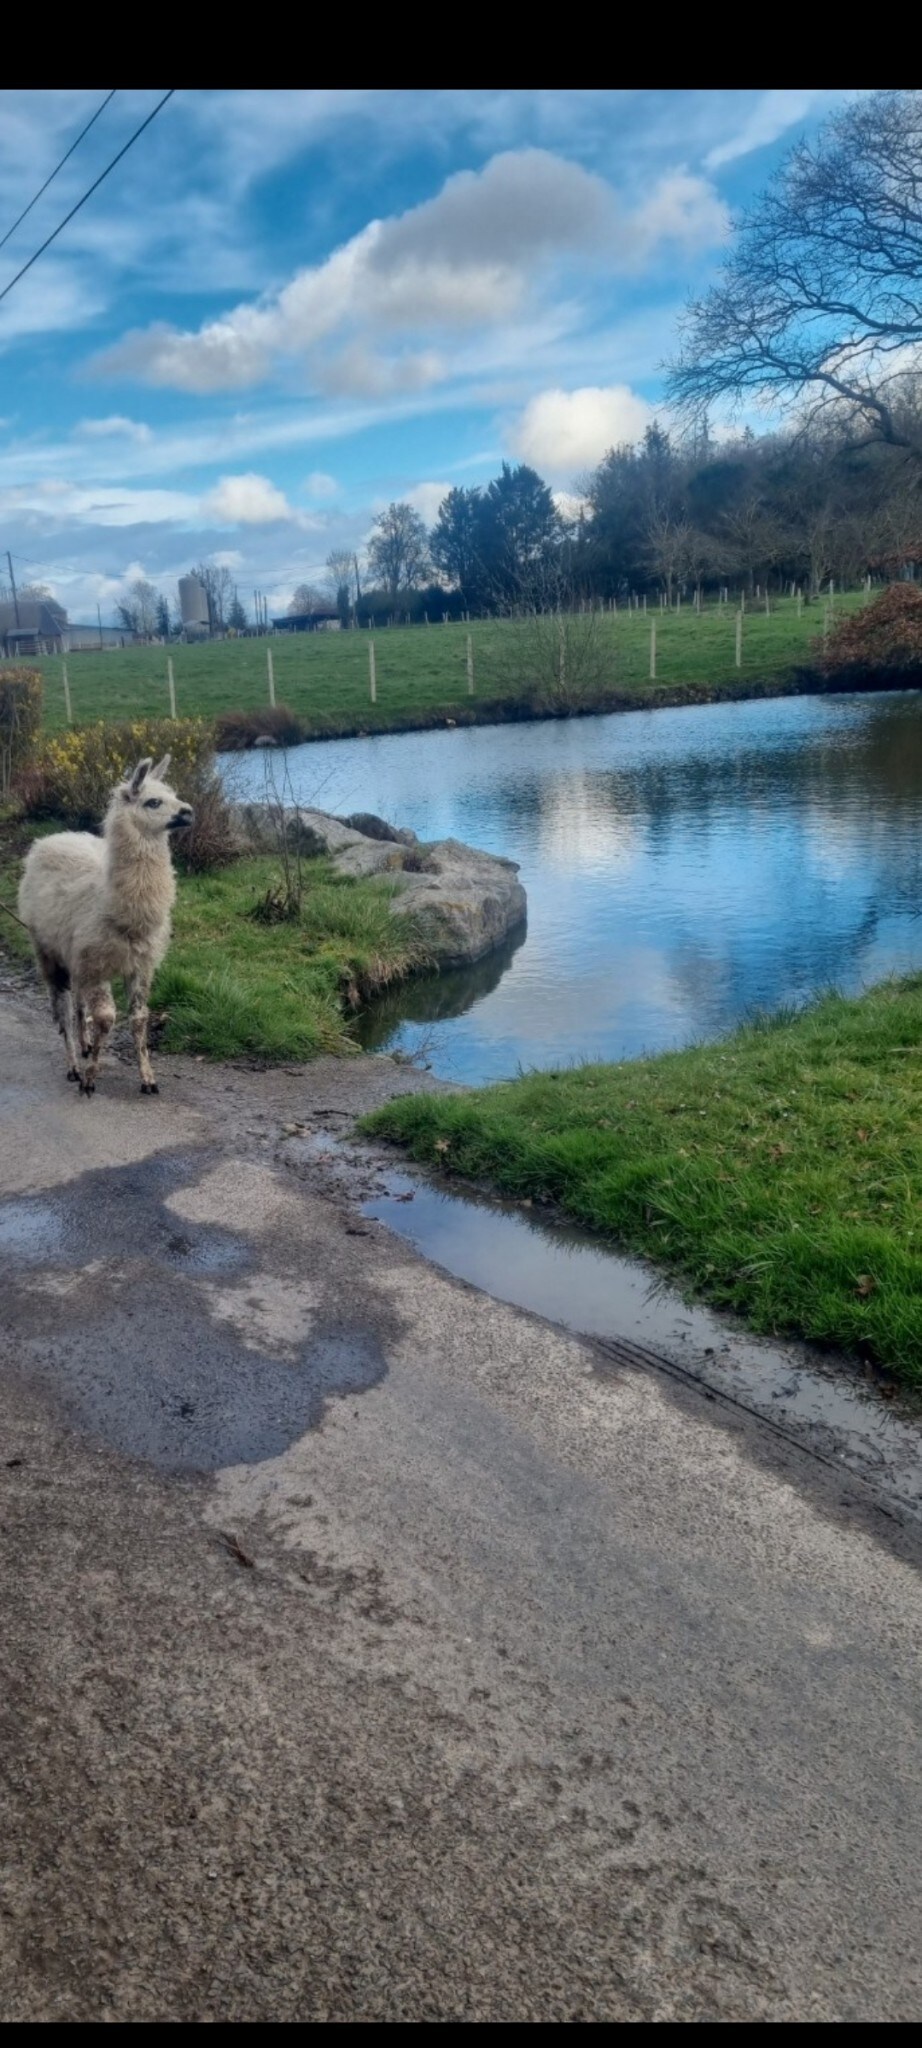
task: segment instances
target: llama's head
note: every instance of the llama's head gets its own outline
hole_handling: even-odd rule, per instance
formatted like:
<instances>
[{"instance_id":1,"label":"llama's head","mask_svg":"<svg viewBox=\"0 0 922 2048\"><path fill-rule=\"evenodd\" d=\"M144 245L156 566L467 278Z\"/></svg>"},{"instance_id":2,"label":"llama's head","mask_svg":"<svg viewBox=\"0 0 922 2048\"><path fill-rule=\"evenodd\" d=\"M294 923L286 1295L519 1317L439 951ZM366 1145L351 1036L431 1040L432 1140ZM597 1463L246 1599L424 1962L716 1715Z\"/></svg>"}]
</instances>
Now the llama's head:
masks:
<instances>
[{"instance_id":1,"label":"llama's head","mask_svg":"<svg viewBox=\"0 0 922 2048\"><path fill-rule=\"evenodd\" d=\"M123 815L129 816L136 830L145 837L154 838L191 826L194 815L192 810L163 779L169 767L171 756L167 753L155 767L150 757L141 760L132 773L115 793L114 808Z\"/></svg>"}]
</instances>

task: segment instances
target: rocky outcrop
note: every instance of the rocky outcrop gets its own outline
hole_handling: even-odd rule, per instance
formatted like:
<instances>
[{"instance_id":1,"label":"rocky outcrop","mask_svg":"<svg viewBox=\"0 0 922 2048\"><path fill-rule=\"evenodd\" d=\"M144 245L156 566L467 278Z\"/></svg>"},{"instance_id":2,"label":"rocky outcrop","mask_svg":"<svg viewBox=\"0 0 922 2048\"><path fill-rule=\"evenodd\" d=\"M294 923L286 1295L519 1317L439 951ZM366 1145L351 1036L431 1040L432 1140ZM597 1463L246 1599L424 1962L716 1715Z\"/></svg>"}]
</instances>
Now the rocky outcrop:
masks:
<instances>
[{"instance_id":1,"label":"rocky outcrop","mask_svg":"<svg viewBox=\"0 0 922 2048\"><path fill-rule=\"evenodd\" d=\"M290 846L307 856L326 854L339 872L357 877L381 874L394 882L393 914L413 914L435 965L449 967L468 965L485 957L524 922L527 905L515 862L477 850L453 839L423 845L412 833L387 826L384 821L362 813L362 823L372 830L357 830L355 824L309 808L288 808L283 817L270 806L255 804L237 806L238 827L244 842L257 851L276 851L282 829Z\"/></svg>"}]
</instances>

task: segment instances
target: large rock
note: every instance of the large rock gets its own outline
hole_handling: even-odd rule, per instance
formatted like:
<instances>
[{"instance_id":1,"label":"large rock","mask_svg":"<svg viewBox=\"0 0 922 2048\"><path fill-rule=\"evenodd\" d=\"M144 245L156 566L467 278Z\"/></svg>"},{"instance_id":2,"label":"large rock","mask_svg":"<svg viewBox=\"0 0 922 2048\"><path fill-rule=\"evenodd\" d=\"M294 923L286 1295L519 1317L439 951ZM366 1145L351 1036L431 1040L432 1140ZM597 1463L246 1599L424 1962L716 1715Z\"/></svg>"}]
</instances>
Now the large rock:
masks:
<instances>
[{"instance_id":1,"label":"large rock","mask_svg":"<svg viewBox=\"0 0 922 2048\"><path fill-rule=\"evenodd\" d=\"M264 803L236 806L237 827L246 843L256 851L277 851L282 830L290 847L306 856L326 854L339 872L353 876L386 875L396 884L392 910L397 915L414 914L435 966L465 966L484 958L524 922L527 898L514 862L478 850L452 839L424 846L407 831L388 839L380 836L381 821L374 819L375 837L327 814L310 808L288 808L283 815Z\"/></svg>"},{"instance_id":2,"label":"large rock","mask_svg":"<svg viewBox=\"0 0 922 2048\"><path fill-rule=\"evenodd\" d=\"M395 913L413 913L437 964L447 967L476 963L498 946L525 920L527 906L524 886L519 882L517 864L450 839L417 850L418 869L412 851L395 877L399 887L394 903Z\"/></svg>"}]
</instances>

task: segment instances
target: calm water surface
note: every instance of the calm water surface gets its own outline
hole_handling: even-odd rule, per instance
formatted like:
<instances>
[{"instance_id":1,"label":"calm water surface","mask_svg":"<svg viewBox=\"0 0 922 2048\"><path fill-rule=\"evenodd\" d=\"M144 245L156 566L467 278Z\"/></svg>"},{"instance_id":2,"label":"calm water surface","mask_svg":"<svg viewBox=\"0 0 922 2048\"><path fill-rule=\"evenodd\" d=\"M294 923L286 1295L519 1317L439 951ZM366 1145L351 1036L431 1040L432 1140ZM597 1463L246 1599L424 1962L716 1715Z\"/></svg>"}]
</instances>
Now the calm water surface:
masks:
<instances>
[{"instance_id":1,"label":"calm water surface","mask_svg":"<svg viewBox=\"0 0 922 2048\"><path fill-rule=\"evenodd\" d=\"M297 799L336 812L375 811L431 840L451 835L518 861L529 901L527 932L479 968L415 983L363 1021L365 1045L416 1051L423 1039L435 1070L466 1083L498 1078L525 1066L630 1057L721 1033L753 1010L797 1001L830 984L851 992L887 974L922 966L922 695L777 700L306 745L283 757ZM228 760L225 771L240 794L263 795L267 759L255 754ZM271 756L278 778L283 756Z\"/></svg>"}]
</instances>

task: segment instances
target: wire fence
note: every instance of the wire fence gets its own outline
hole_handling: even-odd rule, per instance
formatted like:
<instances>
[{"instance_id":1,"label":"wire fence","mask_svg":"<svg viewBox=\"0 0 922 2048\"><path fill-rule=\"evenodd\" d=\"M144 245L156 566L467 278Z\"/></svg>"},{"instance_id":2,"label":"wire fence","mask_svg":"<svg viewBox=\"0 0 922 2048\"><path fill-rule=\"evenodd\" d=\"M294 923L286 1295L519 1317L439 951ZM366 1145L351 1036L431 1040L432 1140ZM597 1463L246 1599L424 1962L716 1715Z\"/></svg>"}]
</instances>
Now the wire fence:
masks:
<instances>
[{"instance_id":1,"label":"wire fence","mask_svg":"<svg viewBox=\"0 0 922 2048\"><path fill-rule=\"evenodd\" d=\"M476 716L478 703L540 708L685 689L694 691L773 680L798 667L812 667L837 620L867 600L861 590L807 601L801 595L666 606L649 603L498 619L440 621L347 630L78 651L42 658L46 727L143 716L219 716L222 712L287 705L311 731L336 730L345 724L373 729L454 710Z\"/></svg>"}]
</instances>

